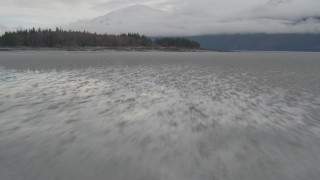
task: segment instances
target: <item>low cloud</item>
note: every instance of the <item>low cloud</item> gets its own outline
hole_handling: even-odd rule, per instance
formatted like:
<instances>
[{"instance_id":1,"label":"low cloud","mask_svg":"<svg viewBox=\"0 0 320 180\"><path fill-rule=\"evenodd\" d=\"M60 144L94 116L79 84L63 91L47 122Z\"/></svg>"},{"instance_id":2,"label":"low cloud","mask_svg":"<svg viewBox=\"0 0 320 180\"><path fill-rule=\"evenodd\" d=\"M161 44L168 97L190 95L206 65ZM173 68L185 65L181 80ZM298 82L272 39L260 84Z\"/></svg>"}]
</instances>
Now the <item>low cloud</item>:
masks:
<instances>
[{"instance_id":1,"label":"low cloud","mask_svg":"<svg viewBox=\"0 0 320 180\"><path fill-rule=\"evenodd\" d=\"M17 26L29 27L33 26L48 27L70 23L79 19L88 19L103 15L117 9L136 4L140 4L149 6L153 8L169 11L172 15L166 24L172 28L170 33L175 34L180 32L184 34L192 35L201 34L234 33L252 33L256 32L273 33L285 33L290 32L301 33L305 32L316 33L320 33L320 0L314 0L236 0L158 0L93 0L89 1L83 0L58 0L54 1L48 0L1 0L0 15L0 26Z\"/></svg>"}]
</instances>

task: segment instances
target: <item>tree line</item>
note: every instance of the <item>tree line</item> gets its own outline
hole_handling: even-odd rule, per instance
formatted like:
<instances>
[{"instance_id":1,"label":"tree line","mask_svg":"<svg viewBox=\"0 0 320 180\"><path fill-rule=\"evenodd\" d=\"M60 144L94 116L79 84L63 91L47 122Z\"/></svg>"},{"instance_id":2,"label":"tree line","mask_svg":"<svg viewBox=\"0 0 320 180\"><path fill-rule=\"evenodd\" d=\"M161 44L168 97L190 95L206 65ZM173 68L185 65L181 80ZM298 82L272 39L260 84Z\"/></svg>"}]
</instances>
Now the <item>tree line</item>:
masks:
<instances>
[{"instance_id":1,"label":"tree line","mask_svg":"<svg viewBox=\"0 0 320 180\"><path fill-rule=\"evenodd\" d=\"M154 43L157 45L164 47L178 47L195 48L200 48L200 44L198 42L189 40L185 38L179 38L167 37L165 38L161 38L155 39Z\"/></svg>"},{"instance_id":2,"label":"tree line","mask_svg":"<svg viewBox=\"0 0 320 180\"><path fill-rule=\"evenodd\" d=\"M54 30L48 29L38 29L32 28L32 29L12 31L13 32L5 32L0 38L0 46L17 47L15 46L38 47L55 47L74 46L78 46L83 47L88 46L119 47L140 47L138 46L147 47L155 46L158 47L171 47L198 48L201 46L198 42L193 41L183 38L159 38L152 40L146 36L136 33L118 34L120 35L104 34L91 33L84 31L68 31L58 28Z\"/></svg>"}]
</instances>

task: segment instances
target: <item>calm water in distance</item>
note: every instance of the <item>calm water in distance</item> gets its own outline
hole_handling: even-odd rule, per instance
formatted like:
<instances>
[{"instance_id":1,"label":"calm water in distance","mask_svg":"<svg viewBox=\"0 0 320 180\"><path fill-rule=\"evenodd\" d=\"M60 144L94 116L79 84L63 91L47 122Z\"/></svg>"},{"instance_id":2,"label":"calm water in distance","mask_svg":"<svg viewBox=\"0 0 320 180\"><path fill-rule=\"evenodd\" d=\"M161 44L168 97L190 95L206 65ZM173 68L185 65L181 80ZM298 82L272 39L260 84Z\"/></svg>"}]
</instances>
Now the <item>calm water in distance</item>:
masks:
<instances>
[{"instance_id":1,"label":"calm water in distance","mask_svg":"<svg viewBox=\"0 0 320 180\"><path fill-rule=\"evenodd\" d=\"M209 52L115 52L16 51L12 52L0 52L0 180L174 180L320 180L320 53L268 52L243 52L231 53Z\"/></svg>"}]
</instances>

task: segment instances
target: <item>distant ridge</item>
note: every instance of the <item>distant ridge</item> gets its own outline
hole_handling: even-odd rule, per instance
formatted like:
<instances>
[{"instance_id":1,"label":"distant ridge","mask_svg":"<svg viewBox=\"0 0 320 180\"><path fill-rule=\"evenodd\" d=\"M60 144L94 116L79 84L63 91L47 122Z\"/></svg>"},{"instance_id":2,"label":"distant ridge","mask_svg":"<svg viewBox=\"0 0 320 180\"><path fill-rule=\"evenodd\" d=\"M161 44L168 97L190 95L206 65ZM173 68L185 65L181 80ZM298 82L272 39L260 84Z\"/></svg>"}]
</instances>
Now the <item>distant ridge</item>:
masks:
<instances>
[{"instance_id":1,"label":"distant ridge","mask_svg":"<svg viewBox=\"0 0 320 180\"><path fill-rule=\"evenodd\" d=\"M125 8L114 11L105 15L101 16L88 20L81 20L70 24L64 27L64 29L68 29L93 32L104 34L104 33L115 34L131 32L135 32L148 35L158 35L165 30L166 33L168 29L165 24L169 19L171 14L168 12L156 9L141 5L134 5Z\"/></svg>"},{"instance_id":2,"label":"distant ridge","mask_svg":"<svg viewBox=\"0 0 320 180\"><path fill-rule=\"evenodd\" d=\"M189 39L197 41L200 43L202 48L215 49L232 51L235 50L262 51L311 51L320 52L320 34L266 34L258 33L256 34L234 34L212 35L205 35L188 37Z\"/></svg>"},{"instance_id":3,"label":"distant ridge","mask_svg":"<svg viewBox=\"0 0 320 180\"><path fill-rule=\"evenodd\" d=\"M243 14L228 15L219 17L209 13L202 13L198 12L194 13L181 12L178 10L174 10L171 12L161 10L143 5L134 5L119 9L101 16L87 20L80 20L62 27L63 29L67 29L84 31L88 31L92 33L105 34L118 34L130 32L138 33L153 37L166 36L200 36L206 34L220 34L224 33L228 34L237 33L271 33L320 33L319 25L320 21L320 17L316 15L310 14L292 17L287 17L268 15L262 15L257 17L253 16L255 13L251 11ZM274 0L266 7L271 8L275 5L286 3L282 0Z\"/></svg>"},{"instance_id":4,"label":"distant ridge","mask_svg":"<svg viewBox=\"0 0 320 180\"><path fill-rule=\"evenodd\" d=\"M65 29L88 31L92 33L105 34L118 34L130 32L143 34L150 37L183 36L198 42L200 43L202 48L231 51L237 50L260 51L320 51L320 34L297 33L293 30L295 34L279 31L283 34L273 34L255 33L251 33L229 34L238 30L227 26L228 23L216 24L218 22L211 22L208 15L194 18L190 16L180 16L174 13L168 12L142 5L134 5L117 10L102 16L97 17L89 20L83 20L75 22L63 27ZM290 27L303 26L307 25L308 22L318 22L320 18L319 16L306 16L288 21ZM203 35L207 32L225 32L228 34L208 35ZM282 0L273 0L272 3L282 3ZM278 31L271 31L274 32L280 32Z\"/></svg>"}]
</instances>

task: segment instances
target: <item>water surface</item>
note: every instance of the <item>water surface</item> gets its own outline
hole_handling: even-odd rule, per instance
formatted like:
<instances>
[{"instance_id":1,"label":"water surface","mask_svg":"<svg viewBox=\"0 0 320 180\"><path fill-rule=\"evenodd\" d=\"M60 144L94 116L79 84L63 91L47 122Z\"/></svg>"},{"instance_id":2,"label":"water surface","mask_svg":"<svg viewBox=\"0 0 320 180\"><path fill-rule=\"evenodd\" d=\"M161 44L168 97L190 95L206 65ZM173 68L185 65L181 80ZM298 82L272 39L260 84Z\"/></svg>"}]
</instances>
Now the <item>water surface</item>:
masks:
<instances>
[{"instance_id":1,"label":"water surface","mask_svg":"<svg viewBox=\"0 0 320 180\"><path fill-rule=\"evenodd\" d=\"M0 180L7 180L129 180L257 180L270 180L274 179L291 180L316 180L320 178L320 53L270 52L249 52L229 53L207 52L111 52L16 51L14 52L0 52Z\"/></svg>"}]
</instances>

